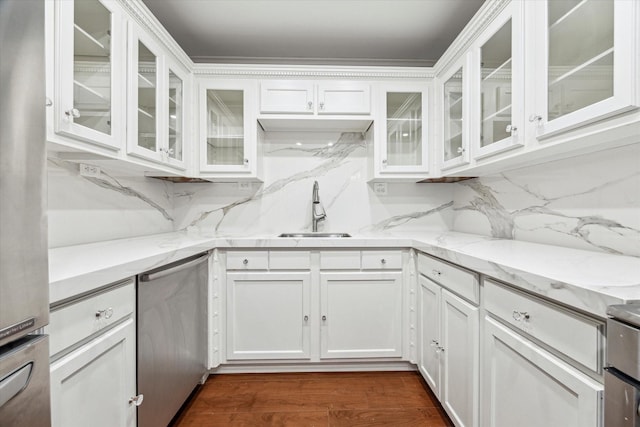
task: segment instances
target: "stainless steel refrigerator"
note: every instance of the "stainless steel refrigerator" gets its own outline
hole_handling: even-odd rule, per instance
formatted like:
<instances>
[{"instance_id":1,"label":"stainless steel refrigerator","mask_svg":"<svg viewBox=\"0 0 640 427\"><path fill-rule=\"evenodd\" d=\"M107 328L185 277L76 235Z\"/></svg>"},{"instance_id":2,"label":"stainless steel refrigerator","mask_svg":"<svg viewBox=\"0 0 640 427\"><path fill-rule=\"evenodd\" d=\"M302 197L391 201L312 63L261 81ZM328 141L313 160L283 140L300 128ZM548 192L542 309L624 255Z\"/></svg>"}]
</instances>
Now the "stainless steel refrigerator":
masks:
<instances>
[{"instance_id":1,"label":"stainless steel refrigerator","mask_svg":"<svg viewBox=\"0 0 640 427\"><path fill-rule=\"evenodd\" d=\"M45 116L44 0L0 0L0 426L5 427L27 426L32 427L50 426L49 355L48 336L36 333L48 323L49 307L47 251Z\"/></svg>"}]
</instances>

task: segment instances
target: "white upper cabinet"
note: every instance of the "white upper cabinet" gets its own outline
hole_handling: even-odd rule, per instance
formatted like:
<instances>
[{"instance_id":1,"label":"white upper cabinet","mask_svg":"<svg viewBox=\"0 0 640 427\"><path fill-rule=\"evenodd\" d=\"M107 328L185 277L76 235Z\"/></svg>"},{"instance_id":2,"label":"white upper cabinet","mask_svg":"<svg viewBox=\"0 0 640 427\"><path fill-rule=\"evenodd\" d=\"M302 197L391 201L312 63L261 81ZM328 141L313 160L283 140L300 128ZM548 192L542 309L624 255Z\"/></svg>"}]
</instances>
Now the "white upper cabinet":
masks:
<instances>
[{"instance_id":1,"label":"white upper cabinet","mask_svg":"<svg viewBox=\"0 0 640 427\"><path fill-rule=\"evenodd\" d=\"M167 55L160 44L152 37L131 22L129 30L129 70L128 105L129 109L128 126L128 154L184 169L184 133L183 128L185 120L185 92L187 72Z\"/></svg>"},{"instance_id":2,"label":"white upper cabinet","mask_svg":"<svg viewBox=\"0 0 640 427\"><path fill-rule=\"evenodd\" d=\"M451 68L438 79L437 86L442 108L442 134L443 138L442 153L440 160L440 168L445 169L469 163L469 103L467 99L470 93L469 85L468 64L470 53L457 60Z\"/></svg>"},{"instance_id":3,"label":"white upper cabinet","mask_svg":"<svg viewBox=\"0 0 640 427\"><path fill-rule=\"evenodd\" d=\"M638 107L639 73L639 54L640 42L637 31L640 12L640 3L636 1L616 0L566 0L523 2L535 31L529 33L528 47L534 54L531 70L535 70L535 98L527 117L538 139L542 140L565 130L569 130Z\"/></svg>"},{"instance_id":4,"label":"white upper cabinet","mask_svg":"<svg viewBox=\"0 0 640 427\"><path fill-rule=\"evenodd\" d=\"M369 83L345 81L337 81L317 82L306 80L265 80L260 83L260 112L267 114L342 115L369 115L371 111L371 91Z\"/></svg>"},{"instance_id":5,"label":"white upper cabinet","mask_svg":"<svg viewBox=\"0 0 640 427\"><path fill-rule=\"evenodd\" d=\"M256 177L258 172L257 163L257 126L256 113L257 109L256 94L257 90L255 81L247 80L233 80L201 79L199 93L200 123L200 171L215 173L220 175L248 178Z\"/></svg>"},{"instance_id":6,"label":"white upper cabinet","mask_svg":"<svg viewBox=\"0 0 640 427\"><path fill-rule=\"evenodd\" d=\"M524 68L523 63L523 48L522 3L512 1L491 23L473 45L471 52L473 58L472 65L473 92L472 125L473 157L477 159L523 145L524 139L522 133Z\"/></svg>"},{"instance_id":7,"label":"white upper cabinet","mask_svg":"<svg viewBox=\"0 0 640 427\"><path fill-rule=\"evenodd\" d=\"M384 83L379 86L378 97L378 110L376 114L374 137L374 157L373 162L375 178L404 177L424 177L428 171L428 111L427 106L428 96L427 85L418 83Z\"/></svg>"},{"instance_id":8,"label":"white upper cabinet","mask_svg":"<svg viewBox=\"0 0 640 427\"><path fill-rule=\"evenodd\" d=\"M122 12L116 2L105 0L89 0L77 1L66 0L54 2L55 37L54 58L54 129L56 133L79 140L94 143L102 147L118 150L124 137L125 127L124 121L125 101L125 29Z\"/></svg>"}]
</instances>

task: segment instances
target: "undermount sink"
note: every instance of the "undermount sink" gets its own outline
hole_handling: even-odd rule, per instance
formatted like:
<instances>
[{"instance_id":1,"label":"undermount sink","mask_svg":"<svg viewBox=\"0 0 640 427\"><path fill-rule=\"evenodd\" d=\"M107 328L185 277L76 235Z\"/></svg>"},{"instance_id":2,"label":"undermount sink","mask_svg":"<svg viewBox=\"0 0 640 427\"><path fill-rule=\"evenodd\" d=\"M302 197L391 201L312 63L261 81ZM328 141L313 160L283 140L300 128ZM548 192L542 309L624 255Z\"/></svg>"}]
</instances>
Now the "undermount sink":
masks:
<instances>
[{"instance_id":1,"label":"undermount sink","mask_svg":"<svg viewBox=\"0 0 640 427\"><path fill-rule=\"evenodd\" d=\"M310 232L301 232L297 233L282 233L277 237L288 238L344 238L351 237L351 235L347 233L332 233Z\"/></svg>"}]
</instances>

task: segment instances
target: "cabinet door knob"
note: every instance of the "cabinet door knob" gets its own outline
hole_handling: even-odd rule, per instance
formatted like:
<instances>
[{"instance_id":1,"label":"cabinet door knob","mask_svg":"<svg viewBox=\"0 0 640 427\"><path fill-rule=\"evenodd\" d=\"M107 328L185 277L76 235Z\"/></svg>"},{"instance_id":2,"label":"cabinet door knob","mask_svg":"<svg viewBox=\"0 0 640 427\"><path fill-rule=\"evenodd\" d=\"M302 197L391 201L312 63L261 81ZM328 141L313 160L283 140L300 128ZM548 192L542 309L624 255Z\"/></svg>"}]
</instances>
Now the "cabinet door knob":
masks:
<instances>
[{"instance_id":1,"label":"cabinet door knob","mask_svg":"<svg viewBox=\"0 0 640 427\"><path fill-rule=\"evenodd\" d=\"M436 340L432 340L430 345L433 347L439 346L438 345L438 341Z\"/></svg>"},{"instance_id":2,"label":"cabinet door knob","mask_svg":"<svg viewBox=\"0 0 640 427\"><path fill-rule=\"evenodd\" d=\"M313 106L313 102L312 101L308 101L307 105L308 109L308 110L312 110Z\"/></svg>"},{"instance_id":3,"label":"cabinet door knob","mask_svg":"<svg viewBox=\"0 0 640 427\"><path fill-rule=\"evenodd\" d=\"M436 276L440 276L442 273L443 272L434 269L433 271L432 269L432 274Z\"/></svg>"},{"instance_id":4,"label":"cabinet door knob","mask_svg":"<svg viewBox=\"0 0 640 427\"><path fill-rule=\"evenodd\" d=\"M542 116L533 114L534 115L530 115L528 119L530 123L538 122L539 124L542 120Z\"/></svg>"},{"instance_id":5,"label":"cabinet door knob","mask_svg":"<svg viewBox=\"0 0 640 427\"><path fill-rule=\"evenodd\" d=\"M50 99L52 98L46 97L45 104L46 107L49 107L53 105L53 101Z\"/></svg>"},{"instance_id":6,"label":"cabinet door knob","mask_svg":"<svg viewBox=\"0 0 640 427\"><path fill-rule=\"evenodd\" d=\"M324 102L320 102L319 104L320 110L324 110Z\"/></svg>"},{"instance_id":7,"label":"cabinet door knob","mask_svg":"<svg viewBox=\"0 0 640 427\"><path fill-rule=\"evenodd\" d=\"M111 318L113 314L113 308L109 307L109 308L101 310L96 311L95 316L98 319L102 318L107 319Z\"/></svg>"},{"instance_id":8,"label":"cabinet door knob","mask_svg":"<svg viewBox=\"0 0 640 427\"><path fill-rule=\"evenodd\" d=\"M457 153L460 154L464 153L465 152L465 148L461 147L458 147L457 149Z\"/></svg>"},{"instance_id":9,"label":"cabinet door knob","mask_svg":"<svg viewBox=\"0 0 640 427\"><path fill-rule=\"evenodd\" d=\"M507 124L505 131L512 134L516 132L517 131L517 127L510 124L508 126Z\"/></svg>"},{"instance_id":10,"label":"cabinet door knob","mask_svg":"<svg viewBox=\"0 0 640 427\"><path fill-rule=\"evenodd\" d=\"M380 262L381 262L382 265L385 265L387 261L385 260L387 259L382 258Z\"/></svg>"},{"instance_id":11,"label":"cabinet door knob","mask_svg":"<svg viewBox=\"0 0 640 427\"><path fill-rule=\"evenodd\" d=\"M249 261L248 259L244 259L243 262L244 265L248 265Z\"/></svg>"},{"instance_id":12,"label":"cabinet door knob","mask_svg":"<svg viewBox=\"0 0 640 427\"><path fill-rule=\"evenodd\" d=\"M326 321L327 320L327 316L325 315L322 316L322 321Z\"/></svg>"},{"instance_id":13,"label":"cabinet door knob","mask_svg":"<svg viewBox=\"0 0 640 427\"><path fill-rule=\"evenodd\" d=\"M309 316L307 315L305 315L303 319L304 319L305 323L306 322L309 320Z\"/></svg>"},{"instance_id":14,"label":"cabinet door knob","mask_svg":"<svg viewBox=\"0 0 640 427\"><path fill-rule=\"evenodd\" d=\"M244 164L247 165L248 165L249 161L249 159L245 158L244 160Z\"/></svg>"},{"instance_id":15,"label":"cabinet door knob","mask_svg":"<svg viewBox=\"0 0 640 427\"><path fill-rule=\"evenodd\" d=\"M527 321L531 318L530 317L529 313L525 312L522 312L517 310L513 310L512 316L514 320L519 322L524 320Z\"/></svg>"},{"instance_id":16,"label":"cabinet door knob","mask_svg":"<svg viewBox=\"0 0 640 427\"><path fill-rule=\"evenodd\" d=\"M81 116L79 109L73 108L72 109L65 111L65 115L67 115L67 117L78 118L82 117Z\"/></svg>"},{"instance_id":17,"label":"cabinet door knob","mask_svg":"<svg viewBox=\"0 0 640 427\"><path fill-rule=\"evenodd\" d=\"M129 404L132 404L136 406L140 406L143 402L144 398L144 395L143 394L139 394L139 395L131 397L129 400Z\"/></svg>"}]
</instances>

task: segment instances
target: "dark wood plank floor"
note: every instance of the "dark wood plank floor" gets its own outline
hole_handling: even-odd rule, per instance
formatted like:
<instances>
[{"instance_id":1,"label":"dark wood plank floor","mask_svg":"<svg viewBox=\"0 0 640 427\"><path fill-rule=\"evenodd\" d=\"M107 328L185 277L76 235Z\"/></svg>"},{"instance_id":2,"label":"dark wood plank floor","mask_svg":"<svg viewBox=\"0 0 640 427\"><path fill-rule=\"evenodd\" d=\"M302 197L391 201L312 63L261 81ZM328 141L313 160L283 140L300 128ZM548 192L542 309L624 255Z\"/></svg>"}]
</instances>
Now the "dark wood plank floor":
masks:
<instances>
[{"instance_id":1,"label":"dark wood plank floor","mask_svg":"<svg viewBox=\"0 0 640 427\"><path fill-rule=\"evenodd\" d=\"M412 372L369 372L365 373L296 373L274 374L232 374L211 376L186 405L174 422L174 427L255 426L283 426L292 427L315 426L319 427L408 426L440 427L453 425L418 373Z\"/></svg>"}]
</instances>

